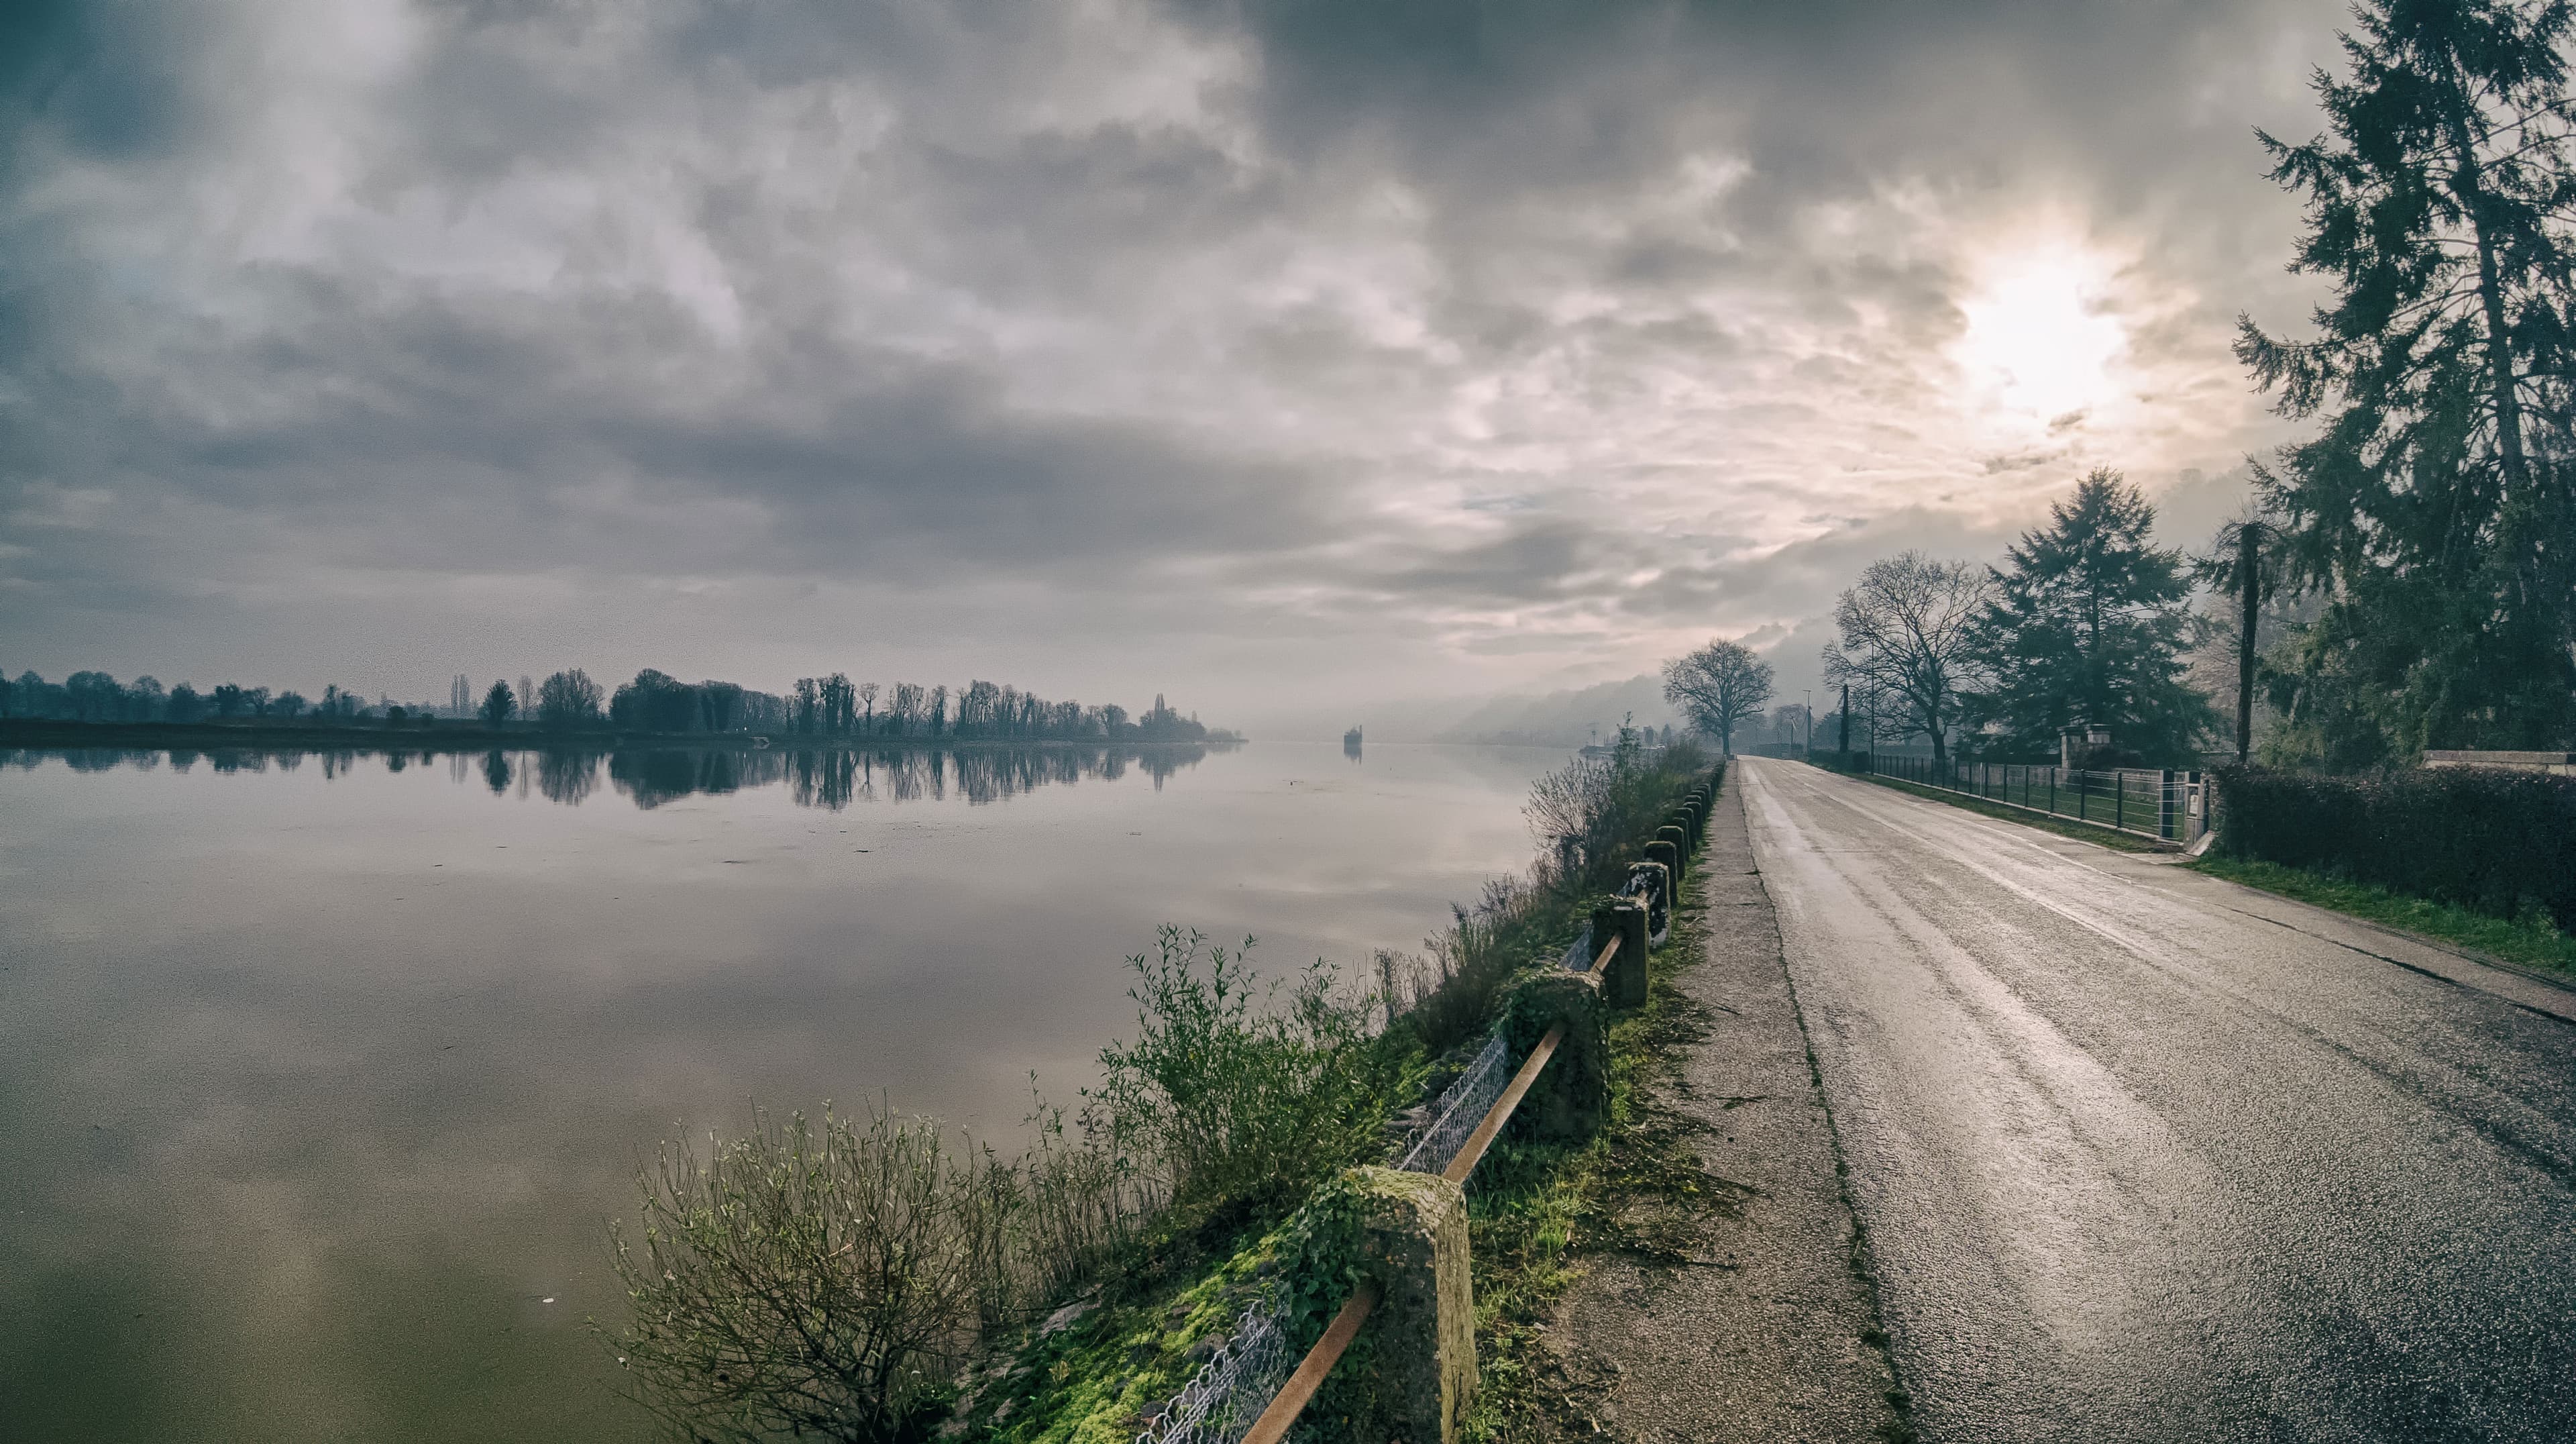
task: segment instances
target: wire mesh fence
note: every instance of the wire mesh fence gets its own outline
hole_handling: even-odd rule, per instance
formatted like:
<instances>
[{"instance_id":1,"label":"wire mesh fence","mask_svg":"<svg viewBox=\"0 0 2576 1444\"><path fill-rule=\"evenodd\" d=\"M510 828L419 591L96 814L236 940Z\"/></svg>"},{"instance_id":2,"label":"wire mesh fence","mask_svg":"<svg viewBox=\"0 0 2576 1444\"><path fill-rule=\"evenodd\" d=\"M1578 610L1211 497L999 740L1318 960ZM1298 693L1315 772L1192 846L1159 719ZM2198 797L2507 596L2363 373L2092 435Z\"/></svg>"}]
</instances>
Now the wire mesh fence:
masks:
<instances>
[{"instance_id":1,"label":"wire mesh fence","mask_svg":"<svg viewBox=\"0 0 2576 1444\"><path fill-rule=\"evenodd\" d=\"M1151 1417L1134 1444L1237 1444L1292 1372L1297 1356L1287 1337L1281 1312L1275 1300L1263 1300L1243 1310L1232 1333L1158 1416Z\"/></svg>"},{"instance_id":2,"label":"wire mesh fence","mask_svg":"<svg viewBox=\"0 0 2576 1444\"><path fill-rule=\"evenodd\" d=\"M1135 1444L1237 1444L1290 1375L1295 1363L1279 1301L1267 1298L1245 1308L1233 1332L1166 1407L1135 1438ZM1398 1167L1408 1172L1442 1173L1510 1082L1505 1035L1497 1028L1463 1072L1437 1099L1430 1121L1405 1144Z\"/></svg>"},{"instance_id":3,"label":"wire mesh fence","mask_svg":"<svg viewBox=\"0 0 2576 1444\"><path fill-rule=\"evenodd\" d=\"M1560 962L1563 969L1570 972L1581 972L1589 969L1593 961L1591 923L1587 920L1581 932L1569 945L1561 957Z\"/></svg>"},{"instance_id":4,"label":"wire mesh fence","mask_svg":"<svg viewBox=\"0 0 2576 1444\"><path fill-rule=\"evenodd\" d=\"M1506 1087L1510 1075L1504 1036L1498 1028L1466 1069L1440 1096L1432 1120L1415 1138L1402 1155L1398 1168L1408 1171L1442 1173Z\"/></svg>"}]
</instances>

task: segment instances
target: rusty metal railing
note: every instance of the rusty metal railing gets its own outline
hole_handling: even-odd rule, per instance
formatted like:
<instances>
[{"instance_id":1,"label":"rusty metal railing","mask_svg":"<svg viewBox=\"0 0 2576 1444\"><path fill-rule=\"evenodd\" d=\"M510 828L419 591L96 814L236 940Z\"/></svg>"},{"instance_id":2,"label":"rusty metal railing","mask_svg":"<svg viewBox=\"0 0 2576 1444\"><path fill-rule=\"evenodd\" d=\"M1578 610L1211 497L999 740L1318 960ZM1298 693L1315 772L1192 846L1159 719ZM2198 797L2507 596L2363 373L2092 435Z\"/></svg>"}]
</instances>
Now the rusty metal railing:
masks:
<instances>
[{"instance_id":1,"label":"rusty metal railing","mask_svg":"<svg viewBox=\"0 0 2576 1444\"><path fill-rule=\"evenodd\" d=\"M1241 1444L1280 1444L1378 1303L1381 1295L1373 1283L1360 1284L1244 1437ZM1541 1036L1492 1107L1443 1171L1442 1177L1462 1187L1564 1039L1566 1025L1558 1023ZM1586 972L1600 974L1616 952L1621 939L1614 934Z\"/></svg>"}]
</instances>

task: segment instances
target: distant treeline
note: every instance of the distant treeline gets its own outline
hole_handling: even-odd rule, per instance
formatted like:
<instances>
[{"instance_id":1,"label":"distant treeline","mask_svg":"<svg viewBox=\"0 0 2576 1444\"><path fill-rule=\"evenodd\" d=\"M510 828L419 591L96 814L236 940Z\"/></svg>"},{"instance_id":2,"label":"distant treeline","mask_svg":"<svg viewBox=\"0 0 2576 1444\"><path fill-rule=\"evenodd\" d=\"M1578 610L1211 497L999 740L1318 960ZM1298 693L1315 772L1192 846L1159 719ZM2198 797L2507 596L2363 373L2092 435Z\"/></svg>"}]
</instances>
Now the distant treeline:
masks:
<instances>
[{"instance_id":1,"label":"distant treeline","mask_svg":"<svg viewBox=\"0 0 2576 1444\"><path fill-rule=\"evenodd\" d=\"M167 687L149 675L124 684L102 671L78 671L58 685L31 671L0 683L0 717L95 723L429 725L438 720L475 721L487 729L676 734L756 733L918 741L1225 742L1233 736L1176 711L1158 694L1149 710L1133 717L1123 707L1051 701L1010 686L978 680L955 690L943 685L854 683L844 674L799 679L784 696L712 679L692 684L648 668L610 694L576 667L535 682L498 680L477 695L462 676L455 678L447 704L374 701L333 684L315 702L294 691L222 684L202 692L188 683Z\"/></svg>"},{"instance_id":2,"label":"distant treeline","mask_svg":"<svg viewBox=\"0 0 2576 1444\"><path fill-rule=\"evenodd\" d=\"M252 717L281 719L383 717L384 708L336 686L326 687L322 700L315 702L292 690L272 693L269 688L222 684L202 692L186 682L168 688L148 674L124 685L104 671L77 671L61 683L50 683L31 670L12 681L0 675L0 717L97 722L158 722L190 724L207 720Z\"/></svg>"}]
</instances>

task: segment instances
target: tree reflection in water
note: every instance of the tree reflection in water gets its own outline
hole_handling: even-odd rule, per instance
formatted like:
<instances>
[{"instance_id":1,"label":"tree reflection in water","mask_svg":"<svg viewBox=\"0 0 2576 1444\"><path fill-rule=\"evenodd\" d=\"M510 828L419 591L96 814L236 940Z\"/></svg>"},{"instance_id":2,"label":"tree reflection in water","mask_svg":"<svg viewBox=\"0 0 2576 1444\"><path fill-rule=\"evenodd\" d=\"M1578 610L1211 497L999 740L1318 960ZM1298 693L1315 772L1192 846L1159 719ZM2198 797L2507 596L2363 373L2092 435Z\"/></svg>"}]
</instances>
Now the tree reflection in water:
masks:
<instances>
[{"instance_id":1,"label":"tree reflection in water","mask_svg":"<svg viewBox=\"0 0 2576 1444\"><path fill-rule=\"evenodd\" d=\"M506 795L515 779L558 805L579 805L597 791L603 766L613 788L645 810L690 796L785 785L796 805L838 810L855 802L945 800L952 792L973 806L1003 800L1049 785L1069 785L1087 778L1119 781L1131 767L1143 770L1159 789L1166 778L1203 760L1209 748L1191 743L1136 746L794 747L759 749L664 746L624 749L549 747L447 753L448 775L458 785L479 781L495 796ZM77 771L100 772L122 767L148 771L167 760L175 772L187 773L202 761L217 773L293 771L309 756L317 757L325 780L351 773L363 757L380 762L389 774L429 767L441 754L437 748L244 749L0 748L0 767L34 768L54 759Z\"/></svg>"}]
</instances>

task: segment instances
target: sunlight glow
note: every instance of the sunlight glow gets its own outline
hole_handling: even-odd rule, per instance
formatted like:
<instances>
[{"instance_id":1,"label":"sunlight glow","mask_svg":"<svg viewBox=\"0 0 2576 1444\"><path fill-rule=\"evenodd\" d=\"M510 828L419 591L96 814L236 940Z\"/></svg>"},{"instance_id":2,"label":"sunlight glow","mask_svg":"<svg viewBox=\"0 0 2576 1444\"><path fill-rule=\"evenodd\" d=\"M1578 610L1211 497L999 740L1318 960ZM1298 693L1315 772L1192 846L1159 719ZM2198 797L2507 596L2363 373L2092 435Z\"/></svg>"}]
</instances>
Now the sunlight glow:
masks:
<instances>
[{"instance_id":1,"label":"sunlight glow","mask_svg":"<svg viewBox=\"0 0 2576 1444\"><path fill-rule=\"evenodd\" d=\"M2000 256L1990 265L1976 294L1961 304L1968 323L1955 354L1977 401L2048 420L2099 406L2114 397L2111 365L2128 348L2125 326L2102 307L2109 280L2108 266L2080 249L2054 246Z\"/></svg>"}]
</instances>

